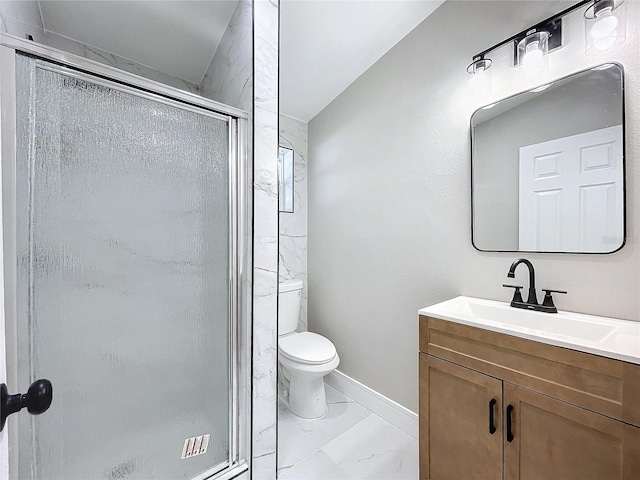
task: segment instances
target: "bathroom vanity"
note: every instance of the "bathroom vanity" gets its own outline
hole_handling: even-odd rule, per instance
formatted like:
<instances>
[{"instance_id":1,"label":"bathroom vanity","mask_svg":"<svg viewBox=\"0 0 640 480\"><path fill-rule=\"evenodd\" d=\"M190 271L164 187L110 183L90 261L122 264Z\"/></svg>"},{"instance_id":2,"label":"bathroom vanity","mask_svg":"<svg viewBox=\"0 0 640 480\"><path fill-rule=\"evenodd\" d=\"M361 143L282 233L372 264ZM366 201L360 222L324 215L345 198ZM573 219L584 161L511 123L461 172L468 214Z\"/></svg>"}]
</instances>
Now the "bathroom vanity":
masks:
<instances>
[{"instance_id":1,"label":"bathroom vanity","mask_svg":"<svg viewBox=\"0 0 640 480\"><path fill-rule=\"evenodd\" d=\"M501 302L458 297L449 301L420 310L420 406L420 480L461 479L472 480L561 479L628 480L640 478L640 323L564 312L553 314L516 310Z\"/></svg>"}]
</instances>

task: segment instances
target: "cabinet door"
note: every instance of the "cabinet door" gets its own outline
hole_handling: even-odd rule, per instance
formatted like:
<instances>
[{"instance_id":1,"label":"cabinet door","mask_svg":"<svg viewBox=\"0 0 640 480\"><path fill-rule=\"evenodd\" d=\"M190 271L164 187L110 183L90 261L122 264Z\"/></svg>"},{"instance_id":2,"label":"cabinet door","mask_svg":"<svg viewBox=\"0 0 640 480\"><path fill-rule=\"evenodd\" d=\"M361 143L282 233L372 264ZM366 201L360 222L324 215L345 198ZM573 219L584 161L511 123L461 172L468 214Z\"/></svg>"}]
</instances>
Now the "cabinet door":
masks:
<instances>
[{"instance_id":1,"label":"cabinet door","mask_svg":"<svg viewBox=\"0 0 640 480\"><path fill-rule=\"evenodd\" d=\"M505 422L505 480L538 480L542 479L559 480L636 480L640 478L640 429L616 420L505 382L504 388Z\"/></svg>"},{"instance_id":2,"label":"cabinet door","mask_svg":"<svg viewBox=\"0 0 640 480\"><path fill-rule=\"evenodd\" d=\"M502 392L502 381L460 366L421 353L420 361L420 480L500 480L502 476L502 421L501 416ZM489 423L493 415L493 424Z\"/></svg>"}]
</instances>

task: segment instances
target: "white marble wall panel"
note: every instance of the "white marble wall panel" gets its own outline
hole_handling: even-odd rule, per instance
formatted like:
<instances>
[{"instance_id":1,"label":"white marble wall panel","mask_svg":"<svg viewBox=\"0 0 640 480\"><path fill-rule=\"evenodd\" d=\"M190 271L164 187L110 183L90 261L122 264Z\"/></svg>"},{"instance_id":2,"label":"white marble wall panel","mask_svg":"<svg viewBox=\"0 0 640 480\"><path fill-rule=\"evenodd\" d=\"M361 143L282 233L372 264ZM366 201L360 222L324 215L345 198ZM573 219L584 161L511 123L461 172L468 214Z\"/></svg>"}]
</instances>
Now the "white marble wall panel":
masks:
<instances>
[{"instance_id":1,"label":"white marble wall panel","mask_svg":"<svg viewBox=\"0 0 640 480\"><path fill-rule=\"evenodd\" d=\"M142 65L127 59L105 51L50 32L46 32L42 42L46 45L107 65L138 75L145 78L178 88L191 93L199 93L198 85L193 83L179 78Z\"/></svg>"},{"instance_id":2,"label":"white marble wall panel","mask_svg":"<svg viewBox=\"0 0 640 480\"><path fill-rule=\"evenodd\" d=\"M303 287L300 316L299 331L307 330L307 204L307 123L285 115L280 114L279 120L279 132L280 146L292 149L294 153L294 213L279 212L279 282L291 279L299 279L303 281Z\"/></svg>"},{"instance_id":3,"label":"white marble wall panel","mask_svg":"<svg viewBox=\"0 0 640 480\"><path fill-rule=\"evenodd\" d=\"M277 295L278 273L278 204L277 181L278 127L278 2L269 0L241 0L200 85L200 91L203 96L249 111L252 138L253 172L253 372L252 480L268 480L276 478L277 365Z\"/></svg>"},{"instance_id":4,"label":"white marble wall panel","mask_svg":"<svg viewBox=\"0 0 640 480\"><path fill-rule=\"evenodd\" d=\"M278 89L279 7L278 0L255 0L254 5L254 247L254 275L260 275L260 285L254 284L254 406L253 459L252 465L253 479L268 480L275 479L277 466L276 453L277 409L277 340L278 224Z\"/></svg>"},{"instance_id":5,"label":"white marble wall panel","mask_svg":"<svg viewBox=\"0 0 640 480\"><path fill-rule=\"evenodd\" d=\"M0 30L20 38L27 38L30 34L34 41L57 49L107 65L168 85L193 93L199 93L198 85L137 63L127 59L51 32L44 32L39 9L37 2L30 0L26 1L0 1Z\"/></svg>"},{"instance_id":6,"label":"white marble wall panel","mask_svg":"<svg viewBox=\"0 0 640 480\"><path fill-rule=\"evenodd\" d=\"M307 331L307 236L292 236L280 233L279 242L279 282L291 279L298 279L303 281L303 289L302 293L298 331Z\"/></svg>"},{"instance_id":7,"label":"white marble wall panel","mask_svg":"<svg viewBox=\"0 0 640 480\"><path fill-rule=\"evenodd\" d=\"M31 35L36 42L42 43L44 36L44 32L38 5L36 1L26 0L28 1L0 1L0 29L3 33L7 33L24 39Z\"/></svg>"},{"instance_id":8,"label":"white marble wall panel","mask_svg":"<svg viewBox=\"0 0 640 480\"><path fill-rule=\"evenodd\" d=\"M238 5L222 38L200 85L201 95L241 109L248 112L252 111L253 95L253 40L252 36L253 26L253 6L251 0L241 0Z\"/></svg>"}]
</instances>

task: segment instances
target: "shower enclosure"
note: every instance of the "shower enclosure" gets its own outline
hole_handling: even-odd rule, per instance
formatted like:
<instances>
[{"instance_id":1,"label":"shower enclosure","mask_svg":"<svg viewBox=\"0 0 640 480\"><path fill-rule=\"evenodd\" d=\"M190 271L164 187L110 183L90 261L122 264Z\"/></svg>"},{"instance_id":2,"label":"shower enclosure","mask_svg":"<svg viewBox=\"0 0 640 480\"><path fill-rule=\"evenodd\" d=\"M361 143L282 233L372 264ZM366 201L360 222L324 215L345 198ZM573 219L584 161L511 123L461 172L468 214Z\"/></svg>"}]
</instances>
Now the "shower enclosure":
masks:
<instances>
[{"instance_id":1,"label":"shower enclosure","mask_svg":"<svg viewBox=\"0 0 640 480\"><path fill-rule=\"evenodd\" d=\"M246 259L246 177L246 112L49 48L2 34L0 62L4 308L9 390L24 392L35 379L46 378L53 384L53 401L48 411L35 417L24 411L8 418L10 479L72 479L229 478L247 469L248 367L245 348L239 348L248 334Z\"/></svg>"}]
</instances>

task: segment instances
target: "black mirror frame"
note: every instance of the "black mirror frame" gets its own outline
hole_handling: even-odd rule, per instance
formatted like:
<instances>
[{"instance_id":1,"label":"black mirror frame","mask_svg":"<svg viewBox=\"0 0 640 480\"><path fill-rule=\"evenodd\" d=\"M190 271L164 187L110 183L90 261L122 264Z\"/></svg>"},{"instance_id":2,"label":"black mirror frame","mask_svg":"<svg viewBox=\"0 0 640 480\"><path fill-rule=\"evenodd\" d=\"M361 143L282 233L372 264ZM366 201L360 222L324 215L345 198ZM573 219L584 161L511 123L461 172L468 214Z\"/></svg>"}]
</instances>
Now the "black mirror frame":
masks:
<instances>
[{"instance_id":1,"label":"black mirror frame","mask_svg":"<svg viewBox=\"0 0 640 480\"><path fill-rule=\"evenodd\" d=\"M582 255L609 255L620 251L626 245L627 239L627 183L626 160L626 124L624 66L617 62L610 61L572 73L554 80L553 83L567 79L576 75L590 71L606 65L615 65L620 69L621 77L622 123L622 161L623 183L623 203L622 207L623 221L623 238L619 247L614 250L607 252L578 252L556 251L497 250L479 248L476 244L474 236L474 187L473 183L474 163L473 157L474 145L474 133L473 118L479 111L484 109L488 105L484 105L476 109L472 114L469 121L470 141L470 160L471 164L470 173L471 209L471 220L470 225L472 246L479 252L492 253L517 253L540 254L559 254ZM519 92L499 100L497 102L504 101L528 92L537 87L533 87Z\"/></svg>"}]
</instances>

